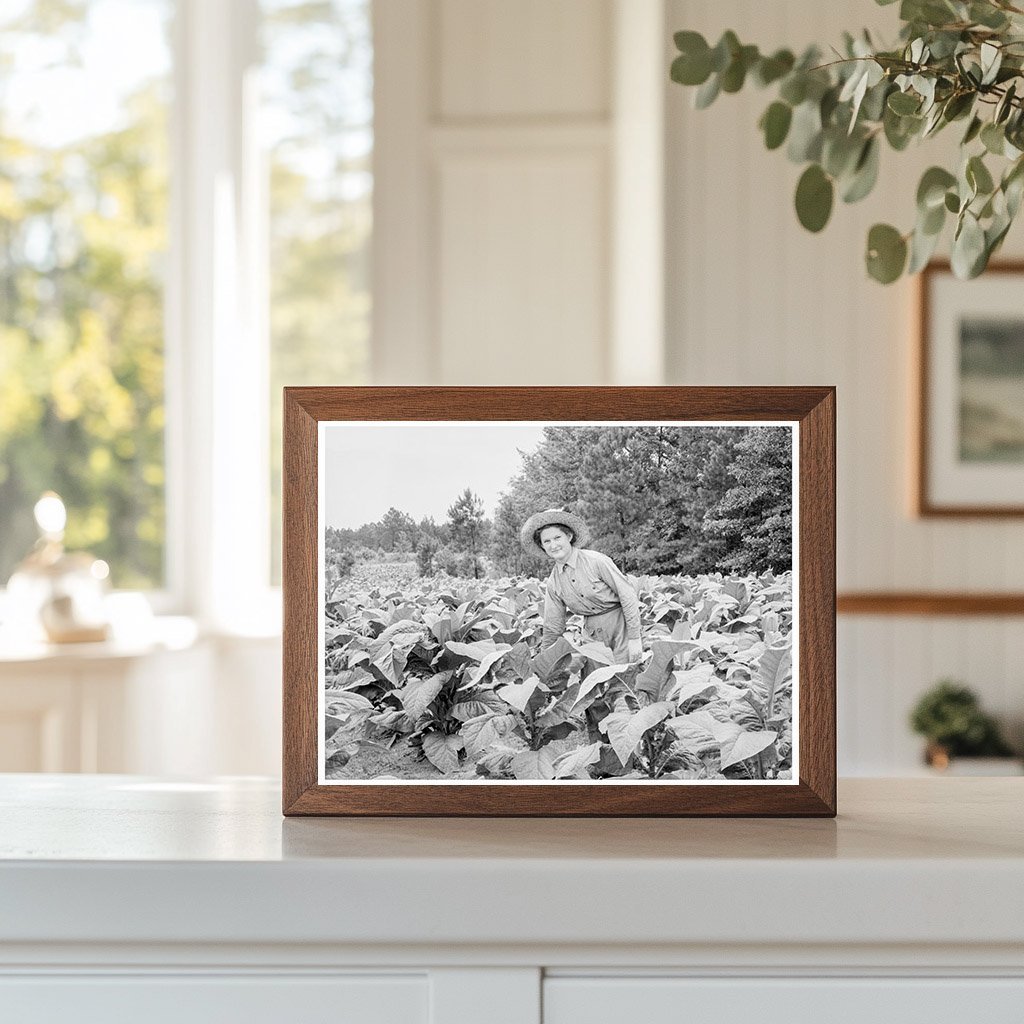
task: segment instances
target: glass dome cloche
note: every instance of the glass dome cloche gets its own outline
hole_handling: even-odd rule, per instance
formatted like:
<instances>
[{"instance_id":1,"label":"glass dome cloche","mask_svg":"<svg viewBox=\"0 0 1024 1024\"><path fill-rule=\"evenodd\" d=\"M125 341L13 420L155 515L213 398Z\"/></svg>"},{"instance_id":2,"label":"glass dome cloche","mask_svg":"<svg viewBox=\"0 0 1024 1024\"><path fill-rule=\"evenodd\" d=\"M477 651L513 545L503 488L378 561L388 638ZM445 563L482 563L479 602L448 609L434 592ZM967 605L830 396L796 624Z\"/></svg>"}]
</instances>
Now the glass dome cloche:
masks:
<instances>
[{"instance_id":1,"label":"glass dome cloche","mask_svg":"<svg viewBox=\"0 0 1024 1024\"><path fill-rule=\"evenodd\" d=\"M8 629L24 630L22 640L45 639L52 643L85 643L107 640L110 629L105 604L109 588L109 569L107 563L84 552L65 552L63 541L67 515L64 503L58 495L51 491L43 494L34 507L34 514L40 536L32 550L17 567L8 584L7 599L9 614Z\"/></svg>"}]
</instances>

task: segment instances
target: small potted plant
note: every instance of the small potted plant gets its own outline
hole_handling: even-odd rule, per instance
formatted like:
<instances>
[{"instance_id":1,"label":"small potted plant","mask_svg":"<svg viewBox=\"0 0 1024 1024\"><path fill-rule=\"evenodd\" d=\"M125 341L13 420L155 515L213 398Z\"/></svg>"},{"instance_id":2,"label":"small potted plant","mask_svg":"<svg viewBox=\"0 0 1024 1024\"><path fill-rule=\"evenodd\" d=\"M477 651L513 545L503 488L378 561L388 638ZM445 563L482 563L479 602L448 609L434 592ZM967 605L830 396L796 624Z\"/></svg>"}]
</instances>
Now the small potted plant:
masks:
<instances>
[{"instance_id":1,"label":"small potted plant","mask_svg":"<svg viewBox=\"0 0 1024 1024\"><path fill-rule=\"evenodd\" d=\"M1020 765L1012 750L1003 737L995 720L981 709L977 696L971 689L951 680L943 680L922 696L911 714L910 723L915 732L926 737L925 761L934 769L941 771L953 770L961 774L1020 774ZM967 766L960 759L965 759L987 759L984 765L978 760ZM991 759L1004 759L996 764L994 773Z\"/></svg>"}]
</instances>

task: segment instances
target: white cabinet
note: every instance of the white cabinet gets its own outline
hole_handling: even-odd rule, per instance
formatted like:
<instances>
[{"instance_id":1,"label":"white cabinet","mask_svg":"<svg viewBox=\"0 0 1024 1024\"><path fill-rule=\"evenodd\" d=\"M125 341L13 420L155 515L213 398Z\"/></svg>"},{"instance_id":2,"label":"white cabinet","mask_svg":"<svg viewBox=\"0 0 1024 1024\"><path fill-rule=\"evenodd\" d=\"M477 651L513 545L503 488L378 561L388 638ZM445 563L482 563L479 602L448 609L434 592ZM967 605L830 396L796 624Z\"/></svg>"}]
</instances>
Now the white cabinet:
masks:
<instances>
[{"instance_id":1,"label":"white cabinet","mask_svg":"<svg viewBox=\"0 0 1024 1024\"><path fill-rule=\"evenodd\" d=\"M74 645L22 653L0 650L0 772L180 772L184 766L171 748L194 743L196 712L206 706L201 694L211 689L211 647L189 635L181 644L150 643L134 646L111 644ZM175 710L192 707L192 728L176 729Z\"/></svg>"},{"instance_id":2,"label":"white cabinet","mask_svg":"<svg viewBox=\"0 0 1024 1024\"><path fill-rule=\"evenodd\" d=\"M63 1019L82 1024L113 1024L143 1020L148 1024L285 1024L318 1020L338 1024L429 1024L427 977L422 973L408 977L403 975L311 977L301 975L269 977L246 975L224 976L201 975L114 977L51 976L42 978L0 978L0 1018L19 1024L50 1024Z\"/></svg>"},{"instance_id":3,"label":"white cabinet","mask_svg":"<svg viewBox=\"0 0 1024 1024\"><path fill-rule=\"evenodd\" d=\"M281 819L279 786L258 779L196 779L186 783L147 777L26 775L0 778L0 1021L36 1024L57 1020L201 1024L327 1021L345 1024L617 1024L755 1020L762 1024L963 1024L1020 1024L1024 1019L1024 807L1019 779L841 780L838 820Z\"/></svg>"},{"instance_id":4,"label":"white cabinet","mask_svg":"<svg viewBox=\"0 0 1024 1024\"><path fill-rule=\"evenodd\" d=\"M182 618L157 619L141 641L53 646L38 644L12 650L9 639L0 645L0 772L89 772L181 776L277 774L280 769L280 637L197 636L194 622Z\"/></svg>"},{"instance_id":5,"label":"white cabinet","mask_svg":"<svg viewBox=\"0 0 1024 1024\"><path fill-rule=\"evenodd\" d=\"M544 987L544 1024L621 1024L628 1021L656 1021L666 1024L690 1024L694 1021L756 1020L759 1024L795 1024L802 1021L817 1024L869 1024L873 1021L907 1024L959 1024L964 1021L984 1019L987 1024L1019 1024L1024 1016L1024 979L974 978L937 979L814 977L768 978L631 977L601 978L547 978Z\"/></svg>"}]
</instances>

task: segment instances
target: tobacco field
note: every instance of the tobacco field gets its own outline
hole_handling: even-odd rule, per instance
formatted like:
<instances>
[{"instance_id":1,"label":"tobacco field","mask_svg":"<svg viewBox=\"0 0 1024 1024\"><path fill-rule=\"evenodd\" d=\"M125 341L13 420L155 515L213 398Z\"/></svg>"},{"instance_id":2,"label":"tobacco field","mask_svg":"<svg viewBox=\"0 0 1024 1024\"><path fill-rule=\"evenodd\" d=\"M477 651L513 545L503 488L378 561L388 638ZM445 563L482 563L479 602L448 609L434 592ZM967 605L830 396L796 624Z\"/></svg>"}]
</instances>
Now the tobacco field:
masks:
<instances>
[{"instance_id":1,"label":"tobacco field","mask_svg":"<svg viewBox=\"0 0 1024 1024\"><path fill-rule=\"evenodd\" d=\"M473 581L441 577L398 581L352 579L343 599L327 602L325 620L324 747L327 779L586 780L768 780L792 777L792 574L638 577L645 650L640 664L615 664L609 648L586 640L577 621L556 644L541 652L543 593L539 580L528 577Z\"/></svg>"}]
</instances>

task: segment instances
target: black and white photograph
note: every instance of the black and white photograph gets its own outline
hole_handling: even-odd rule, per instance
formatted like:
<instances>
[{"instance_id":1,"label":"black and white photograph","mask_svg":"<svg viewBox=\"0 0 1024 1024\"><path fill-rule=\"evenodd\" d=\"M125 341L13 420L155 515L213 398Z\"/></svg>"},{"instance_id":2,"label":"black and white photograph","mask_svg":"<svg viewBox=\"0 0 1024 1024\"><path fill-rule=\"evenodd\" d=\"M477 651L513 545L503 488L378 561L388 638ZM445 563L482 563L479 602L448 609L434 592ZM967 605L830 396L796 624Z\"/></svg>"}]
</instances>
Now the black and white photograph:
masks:
<instances>
[{"instance_id":1,"label":"black and white photograph","mask_svg":"<svg viewBox=\"0 0 1024 1024\"><path fill-rule=\"evenodd\" d=\"M319 427L320 619L320 783L626 782L786 784L798 777L795 670L798 553L794 497L798 427L793 423L322 422Z\"/></svg>"}]
</instances>

